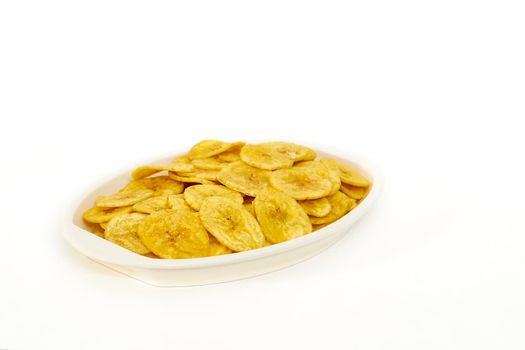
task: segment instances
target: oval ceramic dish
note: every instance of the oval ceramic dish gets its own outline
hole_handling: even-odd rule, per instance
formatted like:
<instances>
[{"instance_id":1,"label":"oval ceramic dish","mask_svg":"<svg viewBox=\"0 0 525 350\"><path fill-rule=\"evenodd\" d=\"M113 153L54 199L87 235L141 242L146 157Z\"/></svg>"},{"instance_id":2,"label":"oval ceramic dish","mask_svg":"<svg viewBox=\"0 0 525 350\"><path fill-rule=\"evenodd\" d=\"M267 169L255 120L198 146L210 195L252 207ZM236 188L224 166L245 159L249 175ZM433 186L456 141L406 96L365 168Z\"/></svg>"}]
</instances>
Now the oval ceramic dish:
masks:
<instances>
[{"instance_id":1,"label":"oval ceramic dish","mask_svg":"<svg viewBox=\"0 0 525 350\"><path fill-rule=\"evenodd\" d=\"M65 238L75 249L90 258L113 269L146 283L157 286L184 286L216 283L240 279L258 275L287 267L314 256L341 238L357 220L367 212L379 196L381 185L381 179L376 168L368 162L350 153L338 151L327 151L323 146L323 151L315 149L319 157L329 156L360 171L371 183L367 196L350 212L335 222L319 230L298 238L263 248L219 256L188 259L157 259L141 256L90 233L83 222L82 213L93 205L95 198L102 194L112 193L123 187L130 179L130 172L135 166L130 166L126 171L109 178L87 190L79 200L73 203L66 215L62 230ZM181 152L175 152L168 157L158 158L139 164L166 164Z\"/></svg>"}]
</instances>

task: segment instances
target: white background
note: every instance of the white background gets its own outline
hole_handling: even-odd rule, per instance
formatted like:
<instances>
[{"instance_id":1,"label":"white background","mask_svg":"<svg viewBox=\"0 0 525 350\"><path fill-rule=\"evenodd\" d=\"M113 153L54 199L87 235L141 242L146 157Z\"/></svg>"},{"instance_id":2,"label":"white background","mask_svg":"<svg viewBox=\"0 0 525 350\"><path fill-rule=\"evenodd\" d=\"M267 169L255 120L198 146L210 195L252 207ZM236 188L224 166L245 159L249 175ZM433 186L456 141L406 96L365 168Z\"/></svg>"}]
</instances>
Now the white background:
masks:
<instances>
[{"instance_id":1,"label":"white background","mask_svg":"<svg viewBox=\"0 0 525 350\"><path fill-rule=\"evenodd\" d=\"M286 1L38 1L0 1L0 349L118 349L210 348L217 349L323 348L338 349L523 349L525 345L525 256L524 181L525 12L522 1ZM202 287L160 289L145 285L90 261L70 248L60 237L59 224L68 202L88 184L140 159L190 146L201 138L237 139L304 140L361 153L380 165L387 181L384 194L372 212L350 231L346 238L315 258L285 270L242 281Z\"/></svg>"}]
</instances>

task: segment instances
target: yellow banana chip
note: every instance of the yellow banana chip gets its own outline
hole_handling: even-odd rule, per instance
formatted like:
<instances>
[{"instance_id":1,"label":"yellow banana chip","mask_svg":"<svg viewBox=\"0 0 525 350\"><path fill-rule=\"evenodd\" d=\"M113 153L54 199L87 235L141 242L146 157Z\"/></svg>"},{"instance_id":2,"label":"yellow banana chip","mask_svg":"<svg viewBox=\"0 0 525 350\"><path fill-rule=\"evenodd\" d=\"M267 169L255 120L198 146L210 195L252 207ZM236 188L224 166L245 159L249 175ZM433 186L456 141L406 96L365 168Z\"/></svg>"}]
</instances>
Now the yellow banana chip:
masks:
<instances>
[{"instance_id":1,"label":"yellow banana chip","mask_svg":"<svg viewBox=\"0 0 525 350\"><path fill-rule=\"evenodd\" d=\"M337 167L339 171L339 174L341 182L357 187L368 187L370 182L357 171L333 159L329 158L325 158L320 161L326 165L330 164L333 167Z\"/></svg>"},{"instance_id":2,"label":"yellow banana chip","mask_svg":"<svg viewBox=\"0 0 525 350\"><path fill-rule=\"evenodd\" d=\"M244 143L240 142L242 143L237 143L237 144L226 151L221 153L216 156L220 161L227 162L231 162L240 161L240 151L244 145Z\"/></svg>"},{"instance_id":3,"label":"yellow banana chip","mask_svg":"<svg viewBox=\"0 0 525 350\"><path fill-rule=\"evenodd\" d=\"M173 172L169 172L168 175L171 179L182 182L187 183L191 183L210 184L214 184L213 180L208 180L201 177L191 176L182 176L178 174Z\"/></svg>"},{"instance_id":4,"label":"yellow banana chip","mask_svg":"<svg viewBox=\"0 0 525 350\"><path fill-rule=\"evenodd\" d=\"M332 163L325 163L317 161L304 161L297 164L293 166L302 168L306 167L316 169L315 171L324 174L329 179L332 184L332 187L328 195L332 195L339 191L341 184L338 167Z\"/></svg>"},{"instance_id":5,"label":"yellow banana chip","mask_svg":"<svg viewBox=\"0 0 525 350\"><path fill-rule=\"evenodd\" d=\"M340 190L345 194L351 198L357 200L364 198L367 192L367 188L365 187L358 187L346 184L342 184Z\"/></svg>"},{"instance_id":6,"label":"yellow banana chip","mask_svg":"<svg viewBox=\"0 0 525 350\"><path fill-rule=\"evenodd\" d=\"M113 218L116 215L132 212L132 206L116 208L108 208L94 207L87 210L83 215L83 219L88 222L93 223L102 223L107 222Z\"/></svg>"},{"instance_id":7,"label":"yellow banana chip","mask_svg":"<svg viewBox=\"0 0 525 350\"><path fill-rule=\"evenodd\" d=\"M217 175L219 172L218 170L204 169L196 169L192 172L181 172L177 173L178 176L188 178L196 178L211 181L217 181ZM184 182L188 182L190 181L186 181Z\"/></svg>"},{"instance_id":8,"label":"yellow banana chip","mask_svg":"<svg viewBox=\"0 0 525 350\"><path fill-rule=\"evenodd\" d=\"M145 254L151 252L141 241L137 234L138 229L147 215L139 213L130 213L128 214L123 214L113 217L108 224L104 235L106 239L138 254Z\"/></svg>"},{"instance_id":9,"label":"yellow banana chip","mask_svg":"<svg viewBox=\"0 0 525 350\"><path fill-rule=\"evenodd\" d=\"M220 255L231 254L233 251L219 242L214 236L210 235L209 236L209 251L208 255L211 256L216 256Z\"/></svg>"},{"instance_id":10,"label":"yellow banana chip","mask_svg":"<svg viewBox=\"0 0 525 350\"><path fill-rule=\"evenodd\" d=\"M240 203L243 203L243 197L239 193L221 185L193 185L195 186L188 187L184 193L184 198L189 205L190 205L193 210L199 211L203 201L207 198L214 196L228 198L232 199Z\"/></svg>"},{"instance_id":11,"label":"yellow banana chip","mask_svg":"<svg viewBox=\"0 0 525 350\"><path fill-rule=\"evenodd\" d=\"M137 180L143 178L145 178L162 171L185 172L190 172L194 170L194 166L192 164L188 164L180 162L176 162L166 166L147 165L139 167L133 171L131 175L133 179Z\"/></svg>"},{"instance_id":12,"label":"yellow banana chip","mask_svg":"<svg viewBox=\"0 0 525 350\"><path fill-rule=\"evenodd\" d=\"M237 251L245 251L262 247L265 239L257 220L245 209L242 204L235 200L221 197L208 197L202 204L199 213L202 222L206 229L220 242L232 250Z\"/></svg>"},{"instance_id":13,"label":"yellow banana chip","mask_svg":"<svg viewBox=\"0 0 525 350\"><path fill-rule=\"evenodd\" d=\"M105 228L101 225L106 224L104 223L99 224L86 221L85 219L84 222L84 223L89 231L90 232L102 238L104 238L104 232Z\"/></svg>"},{"instance_id":14,"label":"yellow banana chip","mask_svg":"<svg viewBox=\"0 0 525 350\"><path fill-rule=\"evenodd\" d=\"M187 155L191 159L199 159L208 158L219 154L239 145L244 144L243 142L228 143L216 140L203 140L192 147Z\"/></svg>"},{"instance_id":15,"label":"yellow banana chip","mask_svg":"<svg viewBox=\"0 0 525 350\"><path fill-rule=\"evenodd\" d=\"M326 216L331 210L331 205L329 201L326 197L317 199L297 201L302 207L307 214L311 216L320 217Z\"/></svg>"},{"instance_id":16,"label":"yellow banana chip","mask_svg":"<svg viewBox=\"0 0 525 350\"><path fill-rule=\"evenodd\" d=\"M197 169L208 170L219 170L223 168L228 163L221 160L216 156L214 157L207 158L201 159L196 159L191 162L193 166Z\"/></svg>"},{"instance_id":17,"label":"yellow banana chip","mask_svg":"<svg viewBox=\"0 0 525 350\"><path fill-rule=\"evenodd\" d=\"M292 198L281 192L273 190L269 190L260 193L253 202L253 204L257 219L267 240L273 243L278 243L299 237L311 232L312 227L308 216L301 206Z\"/></svg>"},{"instance_id":18,"label":"yellow banana chip","mask_svg":"<svg viewBox=\"0 0 525 350\"><path fill-rule=\"evenodd\" d=\"M254 197L261 191L269 187L269 180L271 172L267 170L264 170L252 167L242 162L233 162L221 170L217 176L217 180L228 188L242 193L249 196Z\"/></svg>"},{"instance_id":19,"label":"yellow banana chip","mask_svg":"<svg viewBox=\"0 0 525 350\"><path fill-rule=\"evenodd\" d=\"M271 185L275 188L285 193L291 197L298 200L315 199L327 196L332 189L333 185L328 176L328 171L319 171L312 167L299 168L295 167L290 169L282 169L274 171L270 178Z\"/></svg>"},{"instance_id":20,"label":"yellow banana chip","mask_svg":"<svg viewBox=\"0 0 525 350\"><path fill-rule=\"evenodd\" d=\"M287 155L280 152L275 149L264 144L247 144L241 149L240 154L241 160L245 163L253 167L261 169L270 170L285 168L290 168L293 164L293 159Z\"/></svg>"},{"instance_id":21,"label":"yellow banana chip","mask_svg":"<svg viewBox=\"0 0 525 350\"><path fill-rule=\"evenodd\" d=\"M268 142L261 144L265 147L270 148L286 156L294 161L293 162L314 160L317 155L312 149L292 143L284 142Z\"/></svg>"},{"instance_id":22,"label":"yellow banana chip","mask_svg":"<svg viewBox=\"0 0 525 350\"><path fill-rule=\"evenodd\" d=\"M150 214L156 211L170 208L168 201L168 195L162 195L158 196L151 197L143 201L136 203L133 207L133 211L140 212Z\"/></svg>"},{"instance_id":23,"label":"yellow banana chip","mask_svg":"<svg viewBox=\"0 0 525 350\"><path fill-rule=\"evenodd\" d=\"M155 176L157 177L146 178L130 181L120 192L143 190L151 190L155 192L155 195L164 195L177 194L182 193L184 189L184 185L182 182L174 180L167 176Z\"/></svg>"},{"instance_id":24,"label":"yellow banana chip","mask_svg":"<svg viewBox=\"0 0 525 350\"><path fill-rule=\"evenodd\" d=\"M331 205L331 210L329 214L323 217L310 217L310 220L314 225L327 224L331 223L337 220L343 216L348 212L355 207L356 201L348 197L341 192L337 192L337 193L333 195L328 197Z\"/></svg>"},{"instance_id":25,"label":"yellow banana chip","mask_svg":"<svg viewBox=\"0 0 525 350\"><path fill-rule=\"evenodd\" d=\"M123 207L133 205L137 203L153 196L154 195L154 191L147 189L144 190L128 191L119 192L108 196L99 196L96 200L95 204L99 207Z\"/></svg>"},{"instance_id":26,"label":"yellow banana chip","mask_svg":"<svg viewBox=\"0 0 525 350\"><path fill-rule=\"evenodd\" d=\"M139 227L138 234L142 241L153 253L162 258L172 259L183 258L202 257L207 255L209 250L209 241L208 234L204 228L197 214L189 211L177 211L169 209L155 212L145 218L142 225Z\"/></svg>"},{"instance_id":27,"label":"yellow banana chip","mask_svg":"<svg viewBox=\"0 0 525 350\"><path fill-rule=\"evenodd\" d=\"M184 195L169 195L168 198L168 203L169 209L171 209L177 211L182 211L193 212L189 205L187 203L184 198Z\"/></svg>"}]
</instances>

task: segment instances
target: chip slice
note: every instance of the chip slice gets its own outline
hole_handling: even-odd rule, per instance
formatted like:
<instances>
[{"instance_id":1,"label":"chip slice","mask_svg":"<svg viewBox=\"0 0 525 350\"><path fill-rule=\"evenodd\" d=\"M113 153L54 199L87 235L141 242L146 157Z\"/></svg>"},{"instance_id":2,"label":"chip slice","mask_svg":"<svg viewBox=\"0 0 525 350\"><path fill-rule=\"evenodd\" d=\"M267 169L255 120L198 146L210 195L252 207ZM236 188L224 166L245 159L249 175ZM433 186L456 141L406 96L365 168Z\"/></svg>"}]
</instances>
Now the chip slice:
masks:
<instances>
[{"instance_id":1,"label":"chip slice","mask_svg":"<svg viewBox=\"0 0 525 350\"><path fill-rule=\"evenodd\" d=\"M88 230L90 232L102 238L104 238L104 232L105 228L101 225L106 224L104 223L99 224L86 221L85 219L84 222L84 223Z\"/></svg>"},{"instance_id":2,"label":"chip slice","mask_svg":"<svg viewBox=\"0 0 525 350\"><path fill-rule=\"evenodd\" d=\"M311 232L312 229L310 221L304 209L292 198L281 192L273 190L267 190L259 194L253 202L253 204L257 219L267 240L273 243L278 243L299 237Z\"/></svg>"},{"instance_id":3,"label":"chip slice","mask_svg":"<svg viewBox=\"0 0 525 350\"><path fill-rule=\"evenodd\" d=\"M142 241L153 253L162 258L172 259L183 258L202 257L208 255L209 245L209 241L208 234L204 228L197 214L189 211L178 211L169 209L155 212L145 218L141 226L139 227L138 234Z\"/></svg>"},{"instance_id":4,"label":"chip slice","mask_svg":"<svg viewBox=\"0 0 525 350\"><path fill-rule=\"evenodd\" d=\"M108 208L94 207L87 210L83 215L83 219L88 222L93 223L102 223L107 222L113 218L116 215L132 212L132 206L116 208Z\"/></svg>"},{"instance_id":5,"label":"chip slice","mask_svg":"<svg viewBox=\"0 0 525 350\"><path fill-rule=\"evenodd\" d=\"M241 160L250 166L261 169L270 170L289 168L293 165L293 159L288 156L265 144L247 144L241 149L240 154Z\"/></svg>"},{"instance_id":6,"label":"chip slice","mask_svg":"<svg viewBox=\"0 0 525 350\"><path fill-rule=\"evenodd\" d=\"M207 198L213 196L223 197L226 198L230 198L240 203L243 203L243 197L239 193L228 188L222 185L193 185L195 186L188 187L184 193L184 198L189 205L190 205L193 210L199 211L203 201Z\"/></svg>"},{"instance_id":7,"label":"chip slice","mask_svg":"<svg viewBox=\"0 0 525 350\"><path fill-rule=\"evenodd\" d=\"M217 181L217 175L219 172L218 170L204 169L196 169L192 172L180 172L176 174L179 176L185 178L194 178L211 181ZM182 181L185 182L191 182L189 181Z\"/></svg>"},{"instance_id":8,"label":"chip slice","mask_svg":"<svg viewBox=\"0 0 525 350\"><path fill-rule=\"evenodd\" d=\"M362 176L359 172L333 159L329 158L325 158L320 161L326 165L330 164L331 167L337 167L339 171L339 174L341 182L357 187L368 187L370 183L366 178Z\"/></svg>"},{"instance_id":9,"label":"chip slice","mask_svg":"<svg viewBox=\"0 0 525 350\"><path fill-rule=\"evenodd\" d=\"M153 196L154 195L154 191L147 189L143 190L127 191L123 191L107 196L99 196L95 202L96 206L109 208L112 207L121 207L130 206Z\"/></svg>"},{"instance_id":10,"label":"chip slice","mask_svg":"<svg viewBox=\"0 0 525 350\"><path fill-rule=\"evenodd\" d=\"M327 224L331 223L337 220L343 216L348 212L355 207L356 201L350 198L341 192L340 191L335 194L328 197L331 205L331 210L329 214L323 217L310 217L310 220L314 225Z\"/></svg>"},{"instance_id":11,"label":"chip slice","mask_svg":"<svg viewBox=\"0 0 525 350\"><path fill-rule=\"evenodd\" d=\"M157 176L153 177L130 181L120 192L133 191L143 189L147 189L155 191L155 195L164 195L177 194L182 193L184 189L184 185L182 182L171 179L169 176Z\"/></svg>"},{"instance_id":12,"label":"chip slice","mask_svg":"<svg viewBox=\"0 0 525 350\"><path fill-rule=\"evenodd\" d=\"M175 162L166 166L149 165L141 166L137 168L133 171L131 175L133 179L137 180L143 178L145 178L162 171L186 172L190 172L194 170L194 165L180 162Z\"/></svg>"},{"instance_id":13,"label":"chip slice","mask_svg":"<svg viewBox=\"0 0 525 350\"><path fill-rule=\"evenodd\" d=\"M237 144L226 151L221 153L216 156L220 161L227 162L231 162L240 161L240 151L243 147L245 143L237 143Z\"/></svg>"},{"instance_id":14,"label":"chip slice","mask_svg":"<svg viewBox=\"0 0 525 350\"><path fill-rule=\"evenodd\" d=\"M169 195L168 198L168 203L169 209L176 210L174 211L179 211L194 212L185 200L183 194L180 195Z\"/></svg>"},{"instance_id":15,"label":"chip slice","mask_svg":"<svg viewBox=\"0 0 525 350\"><path fill-rule=\"evenodd\" d=\"M275 188L285 193L291 197L298 200L316 199L327 196L332 189L333 185L328 176L328 171L320 171L313 167L296 168L295 167L290 169L282 169L274 171L270 178L271 185Z\"/></svg>"},{"instance_id":16,"label":"chip slice","mask_svg":"<svg viewBox=\"0 0 525 350\"><path fill-rule=\"evenodd\" d=\"M232 250L227 247L219 242L214 236L210 235L209 236L209 250L208 255L211 256L217 256L221 255L230 254L232 253Z\"/></svg>"},{"instance_id":17,"label":"chip slice","mask_svg":"<svg viewBox=\"0 0 525 350\"><path fill-rule=\"evenodd\" d=\"M299 145L293 143L285 142L267 142L262 144L261 144L278 152L286 156L294 161L293 162L314 160L317 156L315 152L310 148Z\"/></svg>"},{"instance_id":18,"label":"chip slice","mask_svg":"<svg viewBox=\"0 0 525 350\"><path fill-rule=\"evenodd\" d=\"M208 158L219 154L239 145L243 145L245 143L241 142L228 143L216 140L203 140L193 146L188 153L188 157L193 160L194 159L199 159Z\"/></svg>"},{"instance_id":19,"label":"chip slice","mask_svg":"<svg viewBox=\"0 0 525 350\"><path fill-rule=\"evenodd\" d=\"M142 242L137 234L138 229L147 215L139 213L130 213L114 216L109 222L105 231L105 238L110 241L136 253L141 254L149 253L150 251Z\"/></svg>"},{"instance_id":20,"label":"chip slice","mask_svg":"<svg viewBox=\"0 0 525 350\"><path fill-rule=\"evenodd\" d=\"M227 187L243 194L254 197L261 191L269 187L269 180L271 172L267 170L264 170L252 167L242 162L232 162L218 173L217 180Z\"/></svg>"},{"instance_id":21,"label":"chip slice","mask_svg":"<svg viewBox=\"0 0 525 350\"><path fill-rule=\"evenodd\" d=\"M182 176L178 174L173 172L169 172L168 175L171 179L182 182L187 183L191 183L210 184L214 184L214 182L210 180L205 179L201 177L191 176Z\"/></svg>"},{"instance_id":22,"label":"chip slice","mask_svg":"<svg viewBox=\"0 0 525 350\"><path fill-rule=\"evenodd\" d=\"M325 197L322 198L309 200L298 201L298 202L309 216L322 217L327 215L331 210L331 205L329 200Z\"/></svg>"},{"instance_id":23,"label":"chip slice","mask_svg":"<svg viewBox=\"0 0 525 350\"><path fill-rule=\"evenodd\" d=\"M221 160L220 160L217 156L208 158L200 159L196 159L192 161L192 163L196 169L209 170L219 170L223 168L223 167L227 165L227 162Z\"/></svg>"},{"instance_id":24,"label":"chip slice","mask_svg":"<svg viewBox=\"0 0 525 350\"><path fill-rule=\"evenodd\" d=\"M342 184L340 190L345 194L351 198L356 200L360 200L365 197L365 196L367 192L367 188L365 187L358 187L346 184Z\"/></svg>"},{"instance_id":25,"label":"chip slice","mask_svg":"<svg viewBox=\"0 0 525 350\"><path fill-rule=\"evenodd\" d=\"M245 209L242 204L235 200L221 197L208 197L202 204L199 213L202 222L206 229L220 242L232 250L237 251L245 251L262 247L265 239L257 220Z\"/></svg>"},{"instance_id":26,"label":"chip slice","mask_svg":"<svg viewBox=\"0 0 525 350\"><path fill-rule=\"evenodd\" d=\"M156 211L170 208L168 201L168 195L162 195L158 196L151 197L143 201L136 203L133 207L133 211L140 212L150 214Z\"/></svg>"}]
</instances>

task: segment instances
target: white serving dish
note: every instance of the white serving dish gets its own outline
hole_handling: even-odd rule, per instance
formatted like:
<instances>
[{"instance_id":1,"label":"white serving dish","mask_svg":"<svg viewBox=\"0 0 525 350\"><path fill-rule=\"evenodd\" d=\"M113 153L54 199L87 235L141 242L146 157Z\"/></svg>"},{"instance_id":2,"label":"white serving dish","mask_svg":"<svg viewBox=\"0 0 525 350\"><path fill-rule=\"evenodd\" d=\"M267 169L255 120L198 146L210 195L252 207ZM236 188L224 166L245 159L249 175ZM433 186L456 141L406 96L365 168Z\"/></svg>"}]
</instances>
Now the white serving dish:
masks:
<instances>
[{"instance_id":1,"label":"white serving dish","mask_svg":"<svg viewBox=\"0 0 525 350\"><path fill-rule=\"evenodd\" d=\"M83 212L92 206L97 195L114 193L130 180L130 172L136 166L146 164L166 164L181 152L175 152L168 157L161 157L135 165L87 189L80 198L68 209L63 225L63 236L77 250L91 259L143 282L156 286L181 286L200 285L230 281L254 276L281 269L307 259L319 253L340 239L349 230L351 226L367 212L379 196L382 182L377 169L367 161L350 153L341 151L328 151L323 147L323 151L315 149L319 156L330 156L357 169L370 180L371 186L368 195L356 208L337 221L317 231L296 239L259 249L214 257L187 259L154 259L141 256L103 239L87 231L82 219Z\"/></svg>"}]
</instances>

